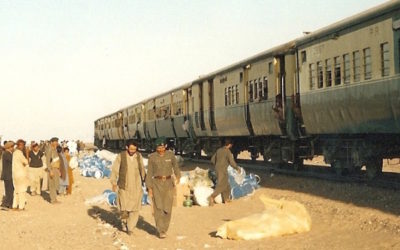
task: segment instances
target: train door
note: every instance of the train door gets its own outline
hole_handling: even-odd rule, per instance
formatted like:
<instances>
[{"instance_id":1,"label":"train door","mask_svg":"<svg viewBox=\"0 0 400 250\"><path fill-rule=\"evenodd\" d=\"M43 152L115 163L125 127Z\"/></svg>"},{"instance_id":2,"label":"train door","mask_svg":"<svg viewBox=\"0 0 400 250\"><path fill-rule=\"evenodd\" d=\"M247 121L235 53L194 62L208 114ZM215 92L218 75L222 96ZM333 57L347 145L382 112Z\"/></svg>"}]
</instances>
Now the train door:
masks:
<instances>
[{"instance_id":1,"label":"train door","mask_svg":"<svg viewBox=\"0 0 400 250\"><path fill-rule=\"evenodd\" d=\"M213 80L208 80L208 84L209 104L209 124L212 131L216 131L217 130L215 120L214 100L214 89Z\"/></svg>"},{"instance_id":2,"label":"train door","mask_svg":"<svg viewBox=\"0 0 400 250\"><path fill-rule=\"evenodd\" d=\"M254 131L251 122L250 109L249 104L250 106L250 101L253 97L253 87L249 81L249 78L248 73L250 69L250 65L247 65L243 70L243 79L245 83L244 88L245 108L245 114L246 124L250 134L250 136L254 136Z\"/></svg>"},{"instance_id":3,"label":"train door","mask_svg":"<svg viewBox=\"0 0 400 250\"><path fill-rule=\"evenodd\" d=\"M203 90L203 83L201 82L198 84L199 88L199 97L200 105L199 110L200 114L200 126L202 131L204 131L206 130L205 126L204 117L204 102L203 97L204 99Z\"/></svg>"}]
</instances>

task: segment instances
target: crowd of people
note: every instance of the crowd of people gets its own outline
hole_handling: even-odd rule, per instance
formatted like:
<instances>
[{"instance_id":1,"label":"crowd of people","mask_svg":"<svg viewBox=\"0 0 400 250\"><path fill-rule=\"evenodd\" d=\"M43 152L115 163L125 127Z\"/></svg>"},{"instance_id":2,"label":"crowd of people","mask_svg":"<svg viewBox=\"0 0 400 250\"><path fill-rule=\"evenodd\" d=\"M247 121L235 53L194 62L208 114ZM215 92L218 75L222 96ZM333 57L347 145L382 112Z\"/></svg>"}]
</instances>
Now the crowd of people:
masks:
<instances>
[{"instance_id":1,"label":"crowd of people","mask_svg":"<svg viewBox=\"0 0 400 250\"><path fill-rule=\"evenodd\" d=\"M56 199L58 195L68 195L72 194L73 175L72 169L69 165L71 157L67 141L59 142L58 137L52 137L49 141L31 142L28 147L24 140L20 139L16 142L10 141L4 141L3 146L0 146L0 158L2 162L1 179L4 183L5 193L1 205L2 210L23 211L26 209L27 201L26 196L28 192L32 196L50 197L47 201L54 205L60 202ZM79 152L81 144L78 142L77 150Z\"/></svg>"}]
</instances>

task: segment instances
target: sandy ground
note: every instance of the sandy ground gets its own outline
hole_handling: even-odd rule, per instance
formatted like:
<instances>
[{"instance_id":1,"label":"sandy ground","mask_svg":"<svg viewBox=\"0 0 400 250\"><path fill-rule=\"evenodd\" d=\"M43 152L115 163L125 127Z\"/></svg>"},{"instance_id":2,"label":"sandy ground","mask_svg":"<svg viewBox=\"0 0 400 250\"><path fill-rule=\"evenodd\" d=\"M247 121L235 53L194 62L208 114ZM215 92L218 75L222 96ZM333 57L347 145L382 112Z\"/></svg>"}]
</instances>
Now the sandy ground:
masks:
<instances>
[{"instance_id":1,"label":"sandy ground","mask_svg":"<svg viewBox=\"0 0 400 250\"><path fill-rule=\"evenodd\" d=\"M72 196L60 197L61 204L51 205L40 196L28 196L27 211L19 212L0 210L0 249L400 249L400 192L368 187L363 185L326 182L321 180L299 178L258 172L262 179L261 186L254 195L234 201L228 205L217 205L213 207L203 207L195 206L191 208L180 207L174 208L168 238L161 240L155 236L154 220L151 215L151 206L142 207L141 216L135 235L129 236L123 232L115 209L105 204L96 206L86 206L84 200L100 194L106 189L110 187L108 179L98 180L81 176L74 170L76 180ZM216 229L226 221L240 218L263 210L263 206L258 198L262 194L278 199L296 200L305 205L311 216L313 225L311 231L307 233L253 241L238 241L226 240L215 237ZM185 169L200 165L186 162ZM4 187L1 181L0 193L4 193Z\"/></svg>"}]
</instances>

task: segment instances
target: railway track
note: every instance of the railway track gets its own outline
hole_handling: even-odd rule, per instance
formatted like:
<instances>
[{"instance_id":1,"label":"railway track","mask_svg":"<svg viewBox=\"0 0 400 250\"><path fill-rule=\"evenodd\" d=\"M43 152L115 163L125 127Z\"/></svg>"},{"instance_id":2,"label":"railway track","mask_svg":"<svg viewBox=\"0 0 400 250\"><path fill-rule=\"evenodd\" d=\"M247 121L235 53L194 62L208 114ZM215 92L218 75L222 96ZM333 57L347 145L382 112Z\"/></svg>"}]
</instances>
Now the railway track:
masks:
<instances>
[{"instance_id":1,"label":"railway track","mask_svg":"<svg viewBox=\"0 0 400 250\"><path fill-rule=\"evenodd\" d=\"M238 165L248 170L254 170L269 174L277 174L288 175L298 177L312 178L335 182L348 183L354 183L373 187L397 190L400 190L400 174L398 173L384 172L379 176L372 180L368 179L365 170L362 170L357 173L346 175L337 175L330 167L314 165L304 165L304 167L299 170L295 170L291 164L280 165L258 161L254 162L250 160L237 159ZM210 164L209 159L203 158L199 159L185 158L185 160L189 160L193 162L206 163Z\"/></svg>"}]
</instances>

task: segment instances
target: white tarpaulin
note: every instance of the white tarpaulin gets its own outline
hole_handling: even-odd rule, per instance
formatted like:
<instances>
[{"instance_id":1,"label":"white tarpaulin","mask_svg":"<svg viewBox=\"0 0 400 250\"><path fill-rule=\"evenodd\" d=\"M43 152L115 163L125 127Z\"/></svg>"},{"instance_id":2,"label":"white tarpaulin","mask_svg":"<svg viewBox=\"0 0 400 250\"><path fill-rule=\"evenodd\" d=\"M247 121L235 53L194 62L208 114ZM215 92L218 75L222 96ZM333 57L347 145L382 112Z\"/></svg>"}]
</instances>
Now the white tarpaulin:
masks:
<instances>
[{"instance_id":1,"label":"white tarpaulin","mask_svg":"<svg viewBox=\"0 0 400 250\"><path fill-rule=\"evenodd\" d=\"M297 201L275 200L263 195L259 197L265 206L265 210L263 212L255 214L236 220L227 222L218 228L216 235L222 238L234 239L253 240L269 237L274 237L297 233L308 232L311 228L311 219L305 207Z\"/></svg>"}]
</instances>

